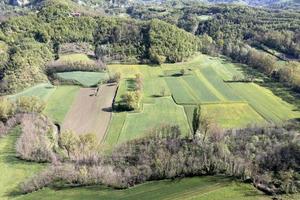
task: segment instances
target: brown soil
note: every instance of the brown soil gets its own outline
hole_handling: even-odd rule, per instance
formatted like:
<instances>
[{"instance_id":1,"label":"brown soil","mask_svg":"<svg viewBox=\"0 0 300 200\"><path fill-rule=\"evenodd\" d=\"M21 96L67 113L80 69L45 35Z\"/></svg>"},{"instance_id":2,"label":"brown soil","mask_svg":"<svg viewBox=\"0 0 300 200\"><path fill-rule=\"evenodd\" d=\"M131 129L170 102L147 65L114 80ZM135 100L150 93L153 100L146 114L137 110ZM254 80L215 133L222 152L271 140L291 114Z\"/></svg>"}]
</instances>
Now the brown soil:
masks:
<instances>
[{"instance_id":1,"label":"brown soil","mask_svg":"<svg viewBox=\"0 0 300 200\"><path fill-rule=\"evenodd\" d=\"M112 105L114 97L116 92L117 86L116 84L106 84L100 86L99 90L97 95L95 95L97 88L82 88L76 98L73 104L66 117L62 126L62 130L71 130L79 134L95 133L100 140L104 139L105 135L111 119L112 111Z\"/></svg>"}]
</instances>

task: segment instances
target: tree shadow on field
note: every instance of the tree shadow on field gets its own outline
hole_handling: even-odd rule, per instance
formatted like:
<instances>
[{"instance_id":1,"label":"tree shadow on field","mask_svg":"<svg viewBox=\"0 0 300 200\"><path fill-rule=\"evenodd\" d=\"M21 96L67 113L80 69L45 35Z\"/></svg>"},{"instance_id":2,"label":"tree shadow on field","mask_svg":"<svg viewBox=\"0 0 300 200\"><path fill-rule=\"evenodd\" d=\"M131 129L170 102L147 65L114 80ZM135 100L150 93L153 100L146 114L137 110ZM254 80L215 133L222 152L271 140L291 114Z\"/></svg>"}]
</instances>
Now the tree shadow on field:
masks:
<instances>
[{"instance_id":1,"label":"tree shadow on field","mask_svg":"<svg viewBox=\"0 0 300 200\"><path fill-rule=\"evenodd\" d=\"M103 108L102 111L107 112L112 112L113 111L112 107L106 107L108 108Z\"/></svg>"}]
</instances>

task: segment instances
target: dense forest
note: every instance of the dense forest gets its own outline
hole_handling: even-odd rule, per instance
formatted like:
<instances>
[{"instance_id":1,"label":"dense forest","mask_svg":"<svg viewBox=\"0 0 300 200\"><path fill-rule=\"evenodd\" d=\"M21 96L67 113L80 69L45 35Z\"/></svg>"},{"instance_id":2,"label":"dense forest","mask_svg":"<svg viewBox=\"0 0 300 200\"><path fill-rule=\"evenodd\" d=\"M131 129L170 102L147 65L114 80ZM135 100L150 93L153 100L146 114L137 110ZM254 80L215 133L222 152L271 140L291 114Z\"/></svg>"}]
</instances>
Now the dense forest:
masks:
<instances>
[{"instance_id":1,"label":"dense forest","mask_svg":"<svg viewBox=\"0 0 300 200\"><path fill-rule=\"evenodd\" d=\"M67 3L62 3L59 1L49 1L36 13L31 13L25 16L15 17L2 23L0 32L1 50L1 93L9 93L18 91L35 83L45 80L44 65L53 58L58 58L58 52L61 46L66 43L74 43L85 42L94 45L96 59L102 59L106 62L119 61L134 63L143 62L149 63L173 62L182 61L186 59L198 50L198 38L174 26L158 20L142 22L130 19L113 18L104 16L92 16L85 14L79 17L71 16L74 11ZM23 58L23 62L18 62L19 57Z\"/></svg>"}]
</instances>

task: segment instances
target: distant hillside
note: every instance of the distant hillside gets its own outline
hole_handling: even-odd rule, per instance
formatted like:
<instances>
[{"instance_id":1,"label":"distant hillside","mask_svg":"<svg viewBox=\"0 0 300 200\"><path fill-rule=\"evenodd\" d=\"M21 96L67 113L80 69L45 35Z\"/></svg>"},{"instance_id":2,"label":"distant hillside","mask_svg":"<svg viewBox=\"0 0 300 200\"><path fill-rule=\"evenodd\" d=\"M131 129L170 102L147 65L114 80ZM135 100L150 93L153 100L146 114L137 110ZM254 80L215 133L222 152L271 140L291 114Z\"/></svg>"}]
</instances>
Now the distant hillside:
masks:
<instances>
[{"instance_id":1,"label":"distant hillside","mask_svg":"<svg viewBox=\"0 0 300 200\"><path fill-rule=\"evenodd\" d=\"M300 4L300 0L72 0L72 1L81 5L84 5L92 7L97 7L105 5L130 6L128 5L134 4L145 3L149 3L156 4L154 3L177 2L193 2L214 3L218 4L222 3L226 3L241 4L253 6L267 6L265 7L272 6L289 5ZM22 6L31 5L35 5L40 2L43 1L47 1L45 0L0 0L0 5L6 4Z\"/></svg>"}]
</instances>

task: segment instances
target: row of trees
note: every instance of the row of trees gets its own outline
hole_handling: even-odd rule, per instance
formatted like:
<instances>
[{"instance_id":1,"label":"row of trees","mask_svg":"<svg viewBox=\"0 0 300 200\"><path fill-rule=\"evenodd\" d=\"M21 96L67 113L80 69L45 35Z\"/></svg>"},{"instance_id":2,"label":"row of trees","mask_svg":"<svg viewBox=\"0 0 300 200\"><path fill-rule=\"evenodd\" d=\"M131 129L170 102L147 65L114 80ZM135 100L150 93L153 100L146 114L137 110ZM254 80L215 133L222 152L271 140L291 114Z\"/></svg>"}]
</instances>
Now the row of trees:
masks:
<instances>
[{"instance_id":1,"label":"row of trees","mask_svg":"<svg viewBox=\"0 0 300 200\"><path fill-rule=\"evenodd\" d=\"M142 74L136 74L134 80L134 87L132 91L129 91L122 95L121 98L121 103L120 101L118 106L120 110L139 110L141 107L142 92L143 86L143 79Z\"/></svg>"},{"instance_id":2,"label":"row of trees","mask_svg":"<svg viewBox=\"0 0 300 200\"><path fill-rule=\"evenodd\" d=\"M31 97L23 96L21 97L20 97L15 101L10 100L6 98L1 98L0 101L0 119L2 122L6 122L9 118L13 117L15 114L20 113L40 113L44 110L45 106L45 102L40 99L36 97Z\"/></svg>"},{"instance_id":3,"label":"row of trees","mask_svg":"<svg viewBox=\"0 0 300 200\"><path fill-rule=\"evenodd\" d=\"M271 126L263 128L251 127L245 129L224 131L210 128L208 134L204 136L190 138L182 137L178 126L165 126L150 130L152 134L148 137L128 142L120 146L113 151L111 155L102 155L94 151L83 158L77 160L72 164L68 163L64 163L53 165L37 176L29 180L22 185L23 192L26 193L38 190L46 186L59 184L76 185L85 185L102 184L117 188L126 188L145 181L188 176L224 174L229 176L233 176L241 180L249 181L253 182L256 187L270 194L287 193L291 193L298 192L300 188L299 181L299 168L300 164L299 160L300 151L299 134L289 127L281 127ZM200 127L201 136L205 133Z\"/></svg>"}]
</instances>

